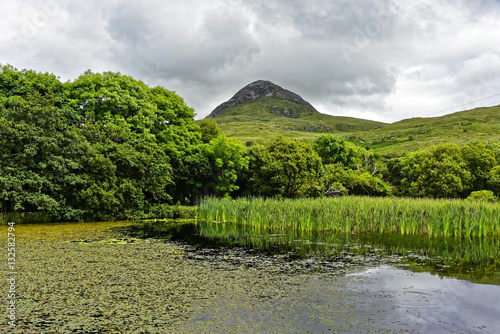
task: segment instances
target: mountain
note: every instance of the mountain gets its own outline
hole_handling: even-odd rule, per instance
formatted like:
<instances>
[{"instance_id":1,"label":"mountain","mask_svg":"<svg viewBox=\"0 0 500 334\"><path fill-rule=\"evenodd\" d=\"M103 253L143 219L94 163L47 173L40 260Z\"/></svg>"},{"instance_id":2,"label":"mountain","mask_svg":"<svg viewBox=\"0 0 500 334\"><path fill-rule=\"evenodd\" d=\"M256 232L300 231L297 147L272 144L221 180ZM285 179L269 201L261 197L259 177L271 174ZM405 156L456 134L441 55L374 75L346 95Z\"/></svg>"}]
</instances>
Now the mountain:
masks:
<instances>
[{"instance_id":1,"label":"mountain","mask_svg":"<svg viewBox=\"0 0 500 334\"><path fill-rule=\"evenodd\" d=\"M334 116L323 114L317 111L312 105L297 94L283 88L269 81L259 80L248 85L237 92L232 98L215 108L208 117L213 118L218 124L222 132L229 136L236 137L243 141L253 141L264 136L280 135L302 139L316 138L319 133L334 132L351 132L364 131L381 127L384 123L348 117Z\"/></svg>"},{"instance_id":2,"label":"mountain","mask_svg":"<svg viewBox=\"0 0 500 334\"><path fill-rule=\"evenodd\" d=\"M485 142L500 141L500 106L478 108L454 113L439 117L417 118L406 119L390 124L349 117L333 116L320 113L310 104L298 95L268 81L256 81L243 88L230 99L217 107L210 115L217 123L222 133L248 144L261 138L279 135L302 140L313 140L323 133L331 133L339 137L387 156L400 156L417 149L440 143L454 143L463 145L477 139Z\"/></svg>"},{"instance_id":3,"label":"mountain","mask_svg":"<svg viewBox=\"0 0 500 334\"><path fill-rule=\"evenodd\" d=\"M281 112L285 115L293 117L297 117L296 115L301 112L307 111L318 112L311 104L298 95L275 84L269 81L259 80L249 84L237 92L232 98L216 107L210 114L209 117L217 117L224 111L241 105L247 102L259 99L272 97L289 101L297 105L291 110L279 110L277 105L271 108L276 113Z\"/></svg>"}]
</instances>

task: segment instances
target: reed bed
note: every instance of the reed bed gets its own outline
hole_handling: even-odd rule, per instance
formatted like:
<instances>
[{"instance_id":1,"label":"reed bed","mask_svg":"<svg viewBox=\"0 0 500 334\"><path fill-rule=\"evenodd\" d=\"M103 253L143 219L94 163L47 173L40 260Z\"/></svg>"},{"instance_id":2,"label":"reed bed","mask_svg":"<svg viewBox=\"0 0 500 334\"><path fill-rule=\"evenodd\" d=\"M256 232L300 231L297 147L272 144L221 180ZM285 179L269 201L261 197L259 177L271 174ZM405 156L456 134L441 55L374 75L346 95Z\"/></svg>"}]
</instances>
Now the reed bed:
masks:
<instances>
[{"instance_id":1,"label":"reed bed","mask_svg":"<svg viewBox=\"0 0 500 334\"><path fill-rule=\"evenodd\" d=\"M350 196L349 197L308 199L279 199L245 198L232 199L208 197L201 201L197 218L226 222L234 222L258 228L283 229L293 229L301 231L332 231L354 233L360 232L397 233L411 235L425 234L431 236L466 236L475 237L500 236L500 224L499 220L500 204L496 203L441 199L385 198L360 197Z\"/></svg>"},{"instance_id":2,"label":"reed bed","mask_svg":"<svg viewBox=\"0 0 500 334\"><path fill-rule=\"evenodd\" d=\"M298 256L304 258L314 253L322 255L335 254L346 251L362 254L368 251L379 252L386 255L396 255L404 256L408 260L419 259L419 266L426 265L434 266L439 263L441 272L460 273L470 275L472 271L481 276L481 271L496 270L496 263L500 256L500 238L471 238L437 237L429 238L424 235L404 235L393 233L336 233L329 231L299 231L290 229L278 231L270 229L258 229L234 223L215 223L208 221L199 221L197 224L200 237L215 240L222 240L226 243L250 247L256 249L280 253L294 252Z\"/></svg>"}]
</instances>

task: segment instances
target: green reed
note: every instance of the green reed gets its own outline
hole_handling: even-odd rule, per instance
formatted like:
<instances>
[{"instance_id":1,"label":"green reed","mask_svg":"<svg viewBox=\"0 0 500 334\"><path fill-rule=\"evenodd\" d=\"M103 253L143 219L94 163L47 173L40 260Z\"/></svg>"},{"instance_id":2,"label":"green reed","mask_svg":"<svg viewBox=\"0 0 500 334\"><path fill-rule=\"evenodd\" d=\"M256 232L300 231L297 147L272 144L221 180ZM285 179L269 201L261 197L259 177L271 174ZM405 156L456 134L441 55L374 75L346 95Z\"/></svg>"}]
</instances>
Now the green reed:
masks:
<instances>
[{"instance_id":1,"label":"green reed","mask_svg":"<svg viewBox=\"0 0 500 334\"><path fill-rule=\"evenodd\" d=\"M343 232L374 232L381 233L390 232L408 235L424 234L432 236L472 236L476 237L491 236L500 236L500 225L499 221L500 203L470 202L461 200L359 197L349 196L350 197L309 199L278 199L244 198L235 199L219 198L205 198L199 205L199 218L225 222L235 222L258 228L285 229L295 229L300 231L323 230Z\"/></svg>"},{"instance_id":2,"label":"green reed","mask_svg":"<svg viewBox=\"0 0 500 334\"><path fill-rule=\"evenodd\" d=\"M352 252L381 251L387 255L398 255L414 257L425 263L430 259L432 264L439 262L444 265L451 266L460 263L469 265L474 264L484 264L489 266L497 262L500 256L500 238L475 238L466 237L462 238L444 237L429 238L421 235L403 235L392 233L333 233L329 231L319 231L315 230L303 231L291 229L280 230L255 228L235 223L215 223L207 221L197 221L197 232L200 237L216 240L224 240L242 246L248 246L256 249L286 252L293 251L302 256L312 253L326 254L332 252L344 251L348 248Z\"/></svg>"}]
</instances>

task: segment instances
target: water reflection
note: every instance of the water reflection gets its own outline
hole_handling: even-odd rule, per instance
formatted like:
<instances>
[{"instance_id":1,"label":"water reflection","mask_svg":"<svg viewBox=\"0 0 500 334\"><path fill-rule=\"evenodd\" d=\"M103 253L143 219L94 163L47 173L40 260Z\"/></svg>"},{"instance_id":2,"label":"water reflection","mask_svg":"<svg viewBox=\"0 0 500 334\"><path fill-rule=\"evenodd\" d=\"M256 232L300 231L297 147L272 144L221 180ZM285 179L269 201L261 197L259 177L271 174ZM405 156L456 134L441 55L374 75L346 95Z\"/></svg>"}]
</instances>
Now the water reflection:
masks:
<instances>
[{"instance_id":1,"label":"water reflection","mask_svg":"<svg viewBox=\"0 0 500 334\"><path fill-rule=\"evenodd\" d=\"M376 320L380 323L398 323L403 322L423 333L500 333L500 305L497 300L500 290L499 286L476 284L466 281L447 278L443 279L429 273L418 273L401 270L389 266L375 267L360 273L351 275L354 279L349 283L349 287L363 295L364 307L368 309L374 308L379 311L390 308L390 312L377 312L385 318Z\"/></svg>"},{"instance_id":2,"label":"water reflection","mask_svg":"<svg viewBox=\"0 0 500 334\"><path fill-rule=\"evenodd\" d=\"M303 259L314 255L340 261L345 254L377 254L384 258L386 262L416 271L423 271L442 276L453 277L479 283L500 285L500 238L451 238L389 234L357 234L335 233L328 231L277 231L266 229L262 230L232 223L218 223L203 221L180 222L173 221L169 222L144 222L134 225L135 233L140 237L166 238L173 240L182 240L201 247L243 247L272 254L288 254L292 257Z\"/></svg>"}]
</instances>

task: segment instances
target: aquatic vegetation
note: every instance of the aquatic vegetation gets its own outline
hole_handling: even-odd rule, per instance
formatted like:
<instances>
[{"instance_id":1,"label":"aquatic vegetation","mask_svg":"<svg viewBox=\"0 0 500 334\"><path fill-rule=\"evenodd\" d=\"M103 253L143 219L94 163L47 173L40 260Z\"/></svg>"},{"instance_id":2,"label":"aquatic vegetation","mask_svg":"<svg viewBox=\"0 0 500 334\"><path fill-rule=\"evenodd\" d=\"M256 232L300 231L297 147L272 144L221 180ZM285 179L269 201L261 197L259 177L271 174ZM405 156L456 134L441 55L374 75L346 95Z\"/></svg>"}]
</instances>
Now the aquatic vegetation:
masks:
<instances>
[{"instance_id":1,"label":"aquatic vegetation","mask_svg":"<svg viewBox=\"0 0 500 334\"><path fill-rule=\"evenodd\" d=\"M206 198L200 202L198 218L224 222L229 221L259 228L282 229L295 229L300 231L323 230L354 233L360 232L395 233L411 235L422 234L433 236L466 236L473 237L500 236L500 224L498 220L500 212L500 204L475 201L471 202L460 200L431 199L353 197L308 199L277 199L245 198L233 199Z\"/></svg>"},{"instance_id":2,"label":"aquatic vegetation","mask_svg":"<svg viewBox=\"0 0 500 334\"><path fill-rule=\"evenodd\" d=\"M465 238L443 237L430 238L422 235L404 235L392 233L337 233L329 231L310 231L258 229L232 223L221 223L199 222L197 232L200 236L239 245L274 253L288 253L293 252L295 257L302 258L314 256L341 259L347 254L368 256L375 254L391 262L390 257L395 256L395 263L408 264L416 271L426 271L444 276L450 276L473 281L486 281L490 284L500 284L500 280L495 274L500 266L500 238Z\"/></svg>"},{"instance_id":3,"label":"aquatic vegetation","mask_svg":"<svg viewBox=\"0 0 500 334\"><path fill-rule=\"evenodd\" d=\"M272 296L288 293L293 286L298 286L302 279L297 277L277 279L277 275L263 272L258 275L230 264L218 263L215 269L207 262L199 263L184 257L184 246L152 239L136 239L129 236L126 232L130 222L106 222L100 223L46 224L28 224L16 226L16 245L19 255L18 290L16 327L12 328L4 320L0 325L0 333L174 333L194 313L213 309L217 296L230 295L232 300L240 296L254 306L263 295ZM7 226L0 226L0 233L7 237Z\"/></svg>"},{"instance_id":4,"label":"aquatic vegetation","mask_svg":"<svg viewBox=\"0 0 500 334\"><path fill-rule=\"evenodd\" d=\"M171 333L233 332L258 333L265 331L271 333L295 332L299 323L306 325L298 332L316 332L319 325L336 332L372 332L386 325L388 312L377 318L382 303L391 306L391 310L399 309L401 304L386 304L389 300L376 289L368 299L365 289L360 293L360 276L343 276L355 267L378 265L381 261L377 253L384 243L388 261L397 260L403 252L412 254L412 270L436 271L444 268L453 276L489 284L500 284L497 267L500 238L432 238L416 235L365 233L334 233L330 231L257 228L229 223L216 223L198 220L172 222L155 220L147 222L124 222L16 225L16 246L20 256L18 318L14 329L0 323L0 332L25 333ZM175 236L189 226L194 226L193 237L213 240L221 245L221 251L153 238L155 234L161 236ZM330 251L331 256L309 258L302 261L281 255L263 256L257 248L275 250L283 244L304 253L318 254L323 250ZM432 293L442 297L446 291L433 286ZM466 265L470 259L481 264L474 269ZM402 319L398 326L407 326L412 320ZM130 228L143 225L142 235ZM232 248L242 241L247 244L247 248ZM386 332L401 332L390 325ZM5 237L7 228L0 225L0 231ZM315 322L293 321L305 318ZM223 238L230 242L229 248L223 242ZM497 307L494 302L485 307ZM493 295L496 287L489 288ZM366 308L367 301L374 305ZM338 247L340 255L334 256Z\"/></svg>"},{"instance_id":5,"label":"aquatic vegetation","mask_svg":"<svg viewBox=\"0 0 500 334\"><path fill-rule=\"evenodd\" d=\"M273 268L281 271L302 272L337 272L356 265L377 265L382 262L410 268L415 271L425 271L444 277L453 277L483 283L500 285L500 238L482 237L429 237L425 235L404 235L396 233L347 233L315 230L301 231L294 229L280 229L258 228L230 222L193 221L142 222L131 227L134 236L142 238L157 238L188 243L198 249L203 249L203 255L212 252L227 261L234 261L253 268L262 267L261 261L270 263L269 259L279 258L286 262L286 267L279 263L273 263ZM238 255L238 259L229 260L233 253ZM243 254L249 254L248 258L243 259Z\"/></svg>"}]
</instances>

